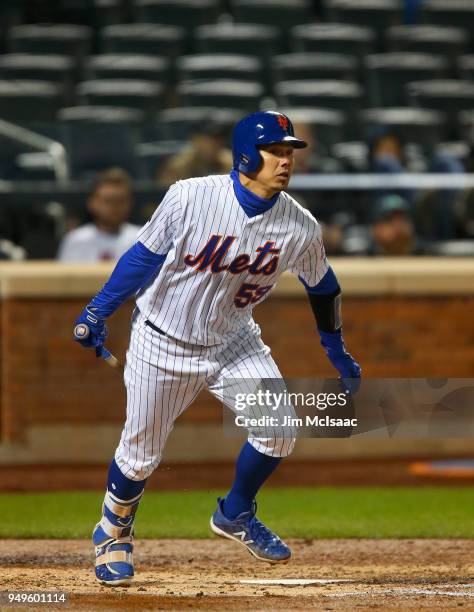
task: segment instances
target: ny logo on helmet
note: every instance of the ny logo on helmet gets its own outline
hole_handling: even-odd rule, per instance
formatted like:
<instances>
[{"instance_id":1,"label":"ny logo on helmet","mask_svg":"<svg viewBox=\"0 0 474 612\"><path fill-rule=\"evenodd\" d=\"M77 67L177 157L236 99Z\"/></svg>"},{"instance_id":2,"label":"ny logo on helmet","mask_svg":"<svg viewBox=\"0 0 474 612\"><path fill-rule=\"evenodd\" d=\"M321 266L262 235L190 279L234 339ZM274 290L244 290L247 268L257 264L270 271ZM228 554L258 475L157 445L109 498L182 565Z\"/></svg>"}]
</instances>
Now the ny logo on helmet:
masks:
<instances>
[{"instance_id":1,"label":"ny logo on helmet","mask_svg":"<svg viewBox=\"0 0 474 612\"><path fill-rule=\"evenodd\" d=\"M281 128L286 131L288 130L288 120L285 116L281 115L279 115L277 120Z\"/></svg>"}]
</instances>

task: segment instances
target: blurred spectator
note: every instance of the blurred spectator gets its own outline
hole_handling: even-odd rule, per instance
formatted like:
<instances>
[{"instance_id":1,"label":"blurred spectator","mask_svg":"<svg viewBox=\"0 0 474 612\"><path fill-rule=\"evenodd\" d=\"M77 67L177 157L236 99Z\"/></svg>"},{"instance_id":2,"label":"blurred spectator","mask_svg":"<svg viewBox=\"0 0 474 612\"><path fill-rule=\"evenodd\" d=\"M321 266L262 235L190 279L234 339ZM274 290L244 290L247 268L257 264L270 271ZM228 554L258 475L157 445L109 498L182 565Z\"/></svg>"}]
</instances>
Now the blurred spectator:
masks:
<instances>
[{"instance_id":1,"label":"blurred spectator","mask_svg":"<svg viewBox=\"0 0 474 612\"><path fill-rule=\"evenodd\" d=\"M131 213L133 200L132 183L131 179L126 172L118 168L112 168L98 175L92 188L90 196L87 202L87 208L94 221L67 233L62 240L59 248L58 259L62 261L93 262L104 260L117 259L135 242L139 227L126 222Z\"/></svg>"},{"instance_id":2,"label":"blurred spectator","mask_svg":"<svg viewBox=\"0 0 474 612\"><path fill-rule=\"evenodd\" d=\"M24 260L26 257L26 251L21 247L8 240L0 238L0 261L15 261Z\"/></svg>"},{"instance_id":3,"label":"blurred spectator","mask_svg":"<svg viewBox=\"0 0 474 612\"><path fill-rule=\"evenodd\" d=\"M412 213L415 205L420 215L420 229L423 236L430 240L448 240L456 237L457 229L457 218L456 207L460 192L455 189L442 189L432 190L420 195L414 190L404 189L383 189L374 191L375 198L379 199L385 195L396 194L407 200L411 207ZM372 133L369 139L369 167L371 172L382 174L392 174L405 173L410 169L405 152L405 143L400 134L393 128L387 126L378 129ZM463 164L453 156L445 154L436 156L425 161L429 172L453 174L464 173Z\"/></svg>"},{"instance_id":4,"label":"blurred spectator","mask_svg":"<svg viewBox=\"0 0 474 612\"><path fill-rule=\"evenodd\" d=\"M408 164L405 154L405 144L403 139L397 130L387 126L377 128L370 133L368 141L368 163L369 171L378 174L398 174L407 172L408 168ZM382 189L374 192L375 198L378 199L391 193L395 193L408 200L411 204L413 197L413 191L405 189L395 190Z\"/></svg>"},{"instance_id":5,"label":"blurred spectator","mask_svg":"<svg viewBox=\"0 0 474 612\"><path fill-rule=\"evenodd\" d=\"M347 231L354 226L356 219L355 215L353 213L341 211L329 216L326 220L320 221L325 249L326 253L331 256L338 255L344 255L344 239Z\"/></svg>"},{"instance_id":6,"label":"blurred spectator","mask_svg":"<svg viewBox=\"0 0 474 612\"><path fill-rule=\"evenodd\" d=\"M167 160L156 172L156 179L160 187L166 187L179 180L197 176L205 176L213 174L229 174L233 163L231 151L224 147L223 129L217 122L205 121L195 128L188 144L181 152Z\"/></svg>"},{"instance_id":7,"label":"blurred spectator","mask_svg":"<svg viewBox=\"0 0 474 612\"><path fill-rule=\"evenodd\" d=\"M372 213L372 222L370 226L355 226L348 230L344 239L344 253L354 255L380 255L395 256L427 254L427 245L417 237L408 202L397 194L385 195L375 202Z\"/></svg>"},{"instance_id":8,"label":"blurred spectator","mask_svg":"<svg viewBox=\"0 0 474 612\"><path fill-rule=\"evenodd\" d=\"M417 216L421 233L427 238L433 240L451 240L458 237L458 205L463 196L461 189L433 189L423 193L417 204ZM459 174L465 172L461 161L449 155L439 155L431 163L429 170L434 173Z\"/></svg>"}]
</instances>

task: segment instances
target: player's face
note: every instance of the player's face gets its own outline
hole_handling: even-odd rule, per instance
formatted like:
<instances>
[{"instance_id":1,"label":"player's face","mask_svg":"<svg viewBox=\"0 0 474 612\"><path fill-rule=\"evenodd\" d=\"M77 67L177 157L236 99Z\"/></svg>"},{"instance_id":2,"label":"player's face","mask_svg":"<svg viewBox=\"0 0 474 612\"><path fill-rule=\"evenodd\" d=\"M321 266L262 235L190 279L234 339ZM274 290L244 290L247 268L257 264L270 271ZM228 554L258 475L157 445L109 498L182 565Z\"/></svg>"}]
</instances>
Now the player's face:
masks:
<instances>
[{"instance_id":1,"label":"player's face","mask_svg":"<svg viewBox=\"0 0 474 612\"><path fill-rule=\"evenodd\" d=\"M250 175L251 183L248 187L258 195L265 198L270 198L278 192L286 189L292 174L294 163L294 147L281 143L274 144L264 145L259 148L262 159L262 163L258 171Z\"/></svg>"}]
</instances>

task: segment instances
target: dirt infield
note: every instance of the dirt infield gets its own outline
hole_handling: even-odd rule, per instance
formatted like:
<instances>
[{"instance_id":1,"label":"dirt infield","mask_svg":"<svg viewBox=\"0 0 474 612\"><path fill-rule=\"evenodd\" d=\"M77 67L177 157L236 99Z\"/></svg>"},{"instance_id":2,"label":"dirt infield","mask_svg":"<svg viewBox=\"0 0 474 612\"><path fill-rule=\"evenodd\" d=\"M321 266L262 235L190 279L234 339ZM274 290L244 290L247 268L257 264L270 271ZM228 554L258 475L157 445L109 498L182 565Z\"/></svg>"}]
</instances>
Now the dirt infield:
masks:
<instances>
[{"instance_id":1,"label":"dirt infield","mask_svg":"<svg viewBox=\"0 0 474 612\"><path fill-rule=\"evenodd\" d=\"M320 610L365 610L474 609L474 560L471 540L351 540L291 541L294 557L287 565L271 566L257 561L234 543L215 539L211 540L138 540L136 548L136 579L131 587L107 588L96 583L92 571L92 549L88 542L80 541L30 540L0 541L0 555L2 574L0 609L11 609L6 603L5 591L66 592L70 598L67 604L49 605L48 609L92 610L180 610L193 608L204 610L287 610L316 608ZM242 584L240 580L283 580L319 580L305 586L265 584ZM30 604L21 608L41 609L41 603L36 606Z\"/></svg>"}]
</instances>

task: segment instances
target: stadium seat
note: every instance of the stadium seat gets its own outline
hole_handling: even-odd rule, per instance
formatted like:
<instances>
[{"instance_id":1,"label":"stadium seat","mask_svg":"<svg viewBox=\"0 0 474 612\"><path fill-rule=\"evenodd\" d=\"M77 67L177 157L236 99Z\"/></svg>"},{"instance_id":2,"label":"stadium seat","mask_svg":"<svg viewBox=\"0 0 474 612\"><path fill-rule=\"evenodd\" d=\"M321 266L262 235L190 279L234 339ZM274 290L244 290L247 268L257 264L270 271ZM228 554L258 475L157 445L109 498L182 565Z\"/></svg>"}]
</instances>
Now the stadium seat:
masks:
<instances>
[{"instance_id":1,"label":"stadium seat","mask_svg":"<svg viewBox=\"0 0 474 612\"><path fill-rule=\"evenodd\" d=\"M380 42L382 41L385 28L403 23L403 12L404 4L403 0L326 0L325 5L325 13L328 21L365 26L371 26L377 34Z\"/></svg>"},{"instance_id":2,"label":"stadium seat","mask_svg":"<svg viewBox=\"0 0 474 612\"><path fill-rule=\"evenodd\" d=\"M144 114L140 110L111 107L96 107L80 106L61 109L58 114L58 119L62 134L62 141L67 149L71 177L75 179L80 178L86 178L93 175L97 172L113 166L118 166L130 172L135 177L139 176L135 154L135 150L141 138L141 124L144 119Z\"/></svg>"},{"instance_id":3,"label":"stadium seat","mask_svg":"<svg viewBox=\"0 0 474 612\"><path fill-rule=\"evenodd\" d=\"M468 110L474 107L474 83L469 81L456 80L452 79L438 79L440 80L421 81L409 83L406 86L407 95L412 104L420 107L443 111L446 115L448 120L448 138L455 138L459 135L462 138L465 134L458 134L458 112L462 110Z\"/></svg>"},{"instance_id":4,"label":"stadium seat","mask_svg":"<svg viewBox=\"0 0 474 612\"><path fill-rule=\"evenodd\" d=\"M121 23L125 21L127 16L127 3L122 0L93 0L93 17L92 22L96 28L99 27L103 27ZM87 19L89 24L91 21L90 13Z\"/></svg>"},{"instance_id":5,"label":"stadium seat","mask_svg":"<svg viewBox=\"0 0 474 612\"><path fill-rule=\"evenodd\" d=\"M377 128L390 127L396 129L401 135L404 141L418 144L422 146L425 151L432 151L435 146L444 136L446 132L446 128L445 123L446 119L443 113L425 109L406 108L375 108L361 111L360 116L362 132L361 136L366 137L370 128Z\"/></svg>"},{"instance_id":6,"label":"stadium seat","mask_svg":"<svg viewBox=\"0 0 474 612\"><path fill-rule=\"evenodd\" d=\"M370 105L374 107L391 106L402 106L406 103L405 86L408 82L440 78L447 75L448 63L443 57L424 54L403 52L399 53L389 53L369 55L365 57L365 62L367 87Z\"/></svg>"},{"instance_id":7,"label":"stadium seat","mask_svg":"<svg viewBox=\"0 0 474 612\"><path fill-rule=\"evenodd\" d=\"M392 51L427 53L432 53L447 56L452 60L462 53L466 51L468 43L468 34L464 30L457 28L439 26L423 25L406 25L404 26L396 26L388 29L386 33L386 40L388 49Z\"/></svg>"},{"instance_id":8,"label":"stadium seat","mask_svg":"<svg viewBox=\"0 0 474 612\"><path fill-rule=\"evenodd\" d=\"M103 28L101 32L101 45L103 53L115 53L138 54L152 55L173 58L182 54L185 42L185 29L173 26L142 23L135 23L133 24L126 24L114 25Z\"/></svg>"},{"instance_id":9,"label":"stadium seat","mask_svg":"<svg viewBox=\"0 0 474 612\"><path fill-rule=\"evenodd\" d=\"M288 80L275 84L275 92L279 105L293 107L320 107L344 112L348 118L347 133L349 138L355 137L356 126L353 121L357 111L361 108L364 90L358 83L351 81L322 80L318 81L304 80Z\"/></svg>"},{"instance_id":10,"label":"stadium seat","mask_svg":"<svg viewBox=\"0 0 474 612\"><path fill-rule=\"evenodd\" d=\"M344 168L359 172L364 172L368 171L368 146L366 142L362 141L349 141L347 142L337 142L331 149L331 153L333 157L340 161Z\"/></svg>"},{"instance_id":11,"label":"stadium seat","mask_svg":"<svg viewBox=\"0 0 474 612\"><path fill-rule=\"evenodd\" d=\"M209 80L222 79L230 79L258 81L262 78L263 67L263 63L259 58L248 55L222 54L196 54L178 58L176 64L178 76L180 80L192 80L205 79Z\"/></svg>"},{"instance_id":12,"label":"stadium seat","mask_svg":"<svg viewBox=\"0 0 474 612\"><path fill-rule=\"evenodd\" d=\"M473 108L466 110L458 112L458 123L459 133L462 134L462 138L470 142L474 142L474 103L472 107Z\"/></svg>"},{"instance_id":13,"label":"stadium seat","mask_svg":"<svg viewBox=\"0 0 474 612\"><path fill-rule=\"evenodd\" d=\"M357 78L358 68L358 64L357 59L349 55L330 53L291 53L289 54L279 55L274 57L271 62L273 77L274 81L315 79L341 79L349 80Z\"/></svg>"},{"instance_id":14,"label":"stadium seat","mask_svg":"<svg viewBox=\"0 0 474 612\"><path fill-rule=\"evenodd\" d=\"M214 122L222 126L224 131L229 136L234 126L243 116L243 111L233 109L214 107L192 107L181 107L165 109L159 113L157 117L158 137L168 140L179 140L186 141L195 128L204 122Z\"/></svg>"},{"instance_id":15,"label":"stadium seat","mask_svg":"<svg viewBox=\"0 0 474 612\"><path fill-rule=\"evenodd\" d=\"M279 30L275 27L258 24L226 23L201 26L195 29L195 49L197 53L213 54L213 53L250 55L266 59L268 59L279 52Z\"/></svg>"},{"instance_id":16,"label":"stadium seat","mask_svg":"<svg viewBox=\"0 0 474 612\"><path fill-rule=\"evenodd\" d=\"M110 106L114 106L138 109L143 111L150 115L152 114L163 106L164 87L159 83L134 79L118 79L100 80L88 80L78 84L77 92L83 103L87 105Z\"/></svg>"},{"instance_id":17,"label":"stadium seat","mask_svg":"<svg viewBox=\"0 0 474 612\"><path fill-rule=\"evenodd\" d=\"M423 22L427 23L465 28L471 33L474 28L474 3L470 0L437 0L424 0L421 9L421 18Z\"/></svg>"},{"instance_id":18,"label":"stadium seat","mask_svg":"<svg viewBox=\"0 0 474 612\"><path fill-rule=\"evenodd\" d=\"M231 11L237 22L257 23L276 26L284 31L293 26L310 22L313 18L312 4L310 0L281 0L231 0L230 5Z\"/></svg>"},{"instance_id":19,"label":"stadium seat","mask_svg":"<svg viewBox=\"0 0 474 612\"><path fill-rule=\"evenodd\" d=\"M264 88L260 83L251 81L229 80L205 81L188 81L180 83L177 88L177 93L183 105L192 106L213 106L227 108L232 108L246 110L250 112L258 110L260 105L260 100L264 92Z\"/></svg>"},{"instance_id":20,"label":"stadium seat","mask_svg":"<svg viewBox=\"0 0 474 612\"><path fill-rule=\"evenodd\" d=\"M142 22L165 24L184 27L188 31L199 25L213 23L217 18L220 4L219 0L134 0L134 10L137 21Z\"/></svg>"},{"instance_id":21,"label":"stadium seat","mask_svg":"<svg viewBox=\"0 0 474 612\"><path fill-rule=\"evenodd\" d=\"M157 56L126 54L104 54L90 57L85 61L85 72L88 79L138 79L166 83L169 78L169 59Z\"/></svg>"},{"instance_id":22,"label":"stadium seat","mask_svg":"<svg viewBox=\"0 0 474 612\"><path fill-rule=\"evenodd\" d=\"M464 55L457 58L457 73L461 78L469 80L474 81L474 55Z\"/></svg>"},{"instance_id":23,"label":"stadium seat","mask_svg":"<svg viewBox=\"0 0 474 612\"><path fill-rule=\"evenodd\" d=\"M364 25L369 24L373 27L383 28L395 21L399 23L403 22L403 0L324 0L324 11L328 20L339 22Z\"/></svg>"},{"instance_id":24,"label":"stadium seat","mask_svg":"<svg viewBox=\"0 0 474 612\"><path fill-rule=\"evenodd\" d=\"M344 112L324 108L308 107L282 107L281 112L288 115L291 119L293 124L296 125L296 134L298 133L297 124L305 124L311 127L318 143L322 143L327 150L344 138L346 119Z\"/></svg>"},{"instance_id":25,"label":"stadium seat","mask_svg":"<svg viewBox=\"0 0 474 612\"><path fill-rule=\"evenodd\" d=\"M10 52L19 53L52 54L56 54L73 58L78 62L85 56L90 54L91 49L92 27L69 24L34 24L32 25L22 25L11 28L8 34L8 48Z\"/></svg>"},{"instance_id":26,"label":"stadium seat","mask_svg":"<svg viewBox=\"0 0 474 612\"><path fill-rule=\"evenodd\" d=\"M312 23L310 24L296 26L291 29L291 39L290 43L294 51L301 52L335 53L339 53L343 50L345 54L352 55L360 58L368 53L374 51L375 37L373 32L370 28L345 24L329 23L318 24Z\"/></svg>"},{"instance_id":27,"label":"stadium seat","mask_svg":"<svg viewBox=\"0 0 474 612\"><path fill-rule=\"evenodd\" d=\"M464 141L451 141L447 142L440 142L436 145L435 150L435 154L442 157L447 156L455 158L462 161L468 158L470 153L470 146L468 142Z\"/></svg>"},{"instance_id":28,"label":"stadium seat","mask_svg":"<svg viewBox=\"0 0 474 612\"><path fill-rule=\"evenodd\" d=\"M0 83L0 119L3 119L14 122L28 123L43 122L50 122L54 121L57 111L61 104L61 91L58 85L49 82L41 81L19 80L12 81L2 80Z\"/></svg>"},{"instance_id":29,"label":"stadium seat","mask_svg":"<svg viewBox=\"0 0 474 612\"><path fill-rule=\"evenodd\" d=\"M156 177L156 173L160 166L169 158L181 152L186 143L180 140L161 140L154 142L147 142L138 144L135 151L142 178L153 181Z\"/></svg>"},{"instance_id":30,"label":"stadium seat","mask_svg":"<svg viewBox=\"0 0 474 612\"><path fill-rule=\"evenodd\" d=\"M361 86L357 83L352 81L346 81L324 80L319 81L303 80L288 80L276 84L275 89L279 103L288 106L320 106L324 108L332 108L348 112L355 107L360 106L363 90Z\"/></svg>"},{"instance_id":31,"label":"stadium seat","mask_svg":"<svg viewBox=\"0 0 474 612\"><path fill-rule=\"evenodd\" d=\"M72 90L74 63L71 58L58 55L44 55L12 53L8 54L0 55L0 78L8 80L33 80L47 81L55 83L59 86L67 101Z\"/></svg>"},{"instance_id":32,"label":"stadium seat","mask_svg":"<svg viewBox=\"0 0 474 612\"><path fill-rule=\"evenodd\" d=\"M14 26L21 24L25 16L25 4L24 0L3 0L0 4L0 20L1 28L6 30Z\"/></svg>"},{"instance_id":33,"label":"stadium seat","mask_svg":"<svg viewBox=\"0 0 474 612\"><path fill-rule=\"evenodd\" d=\"M53 6L51 13L55 17L58 15L68 23L83 24L93 24L95 28L120 23L126 20L127 12L127 3L122 0L57 0L48 3Z\"/></svg>"}]
</instances>

